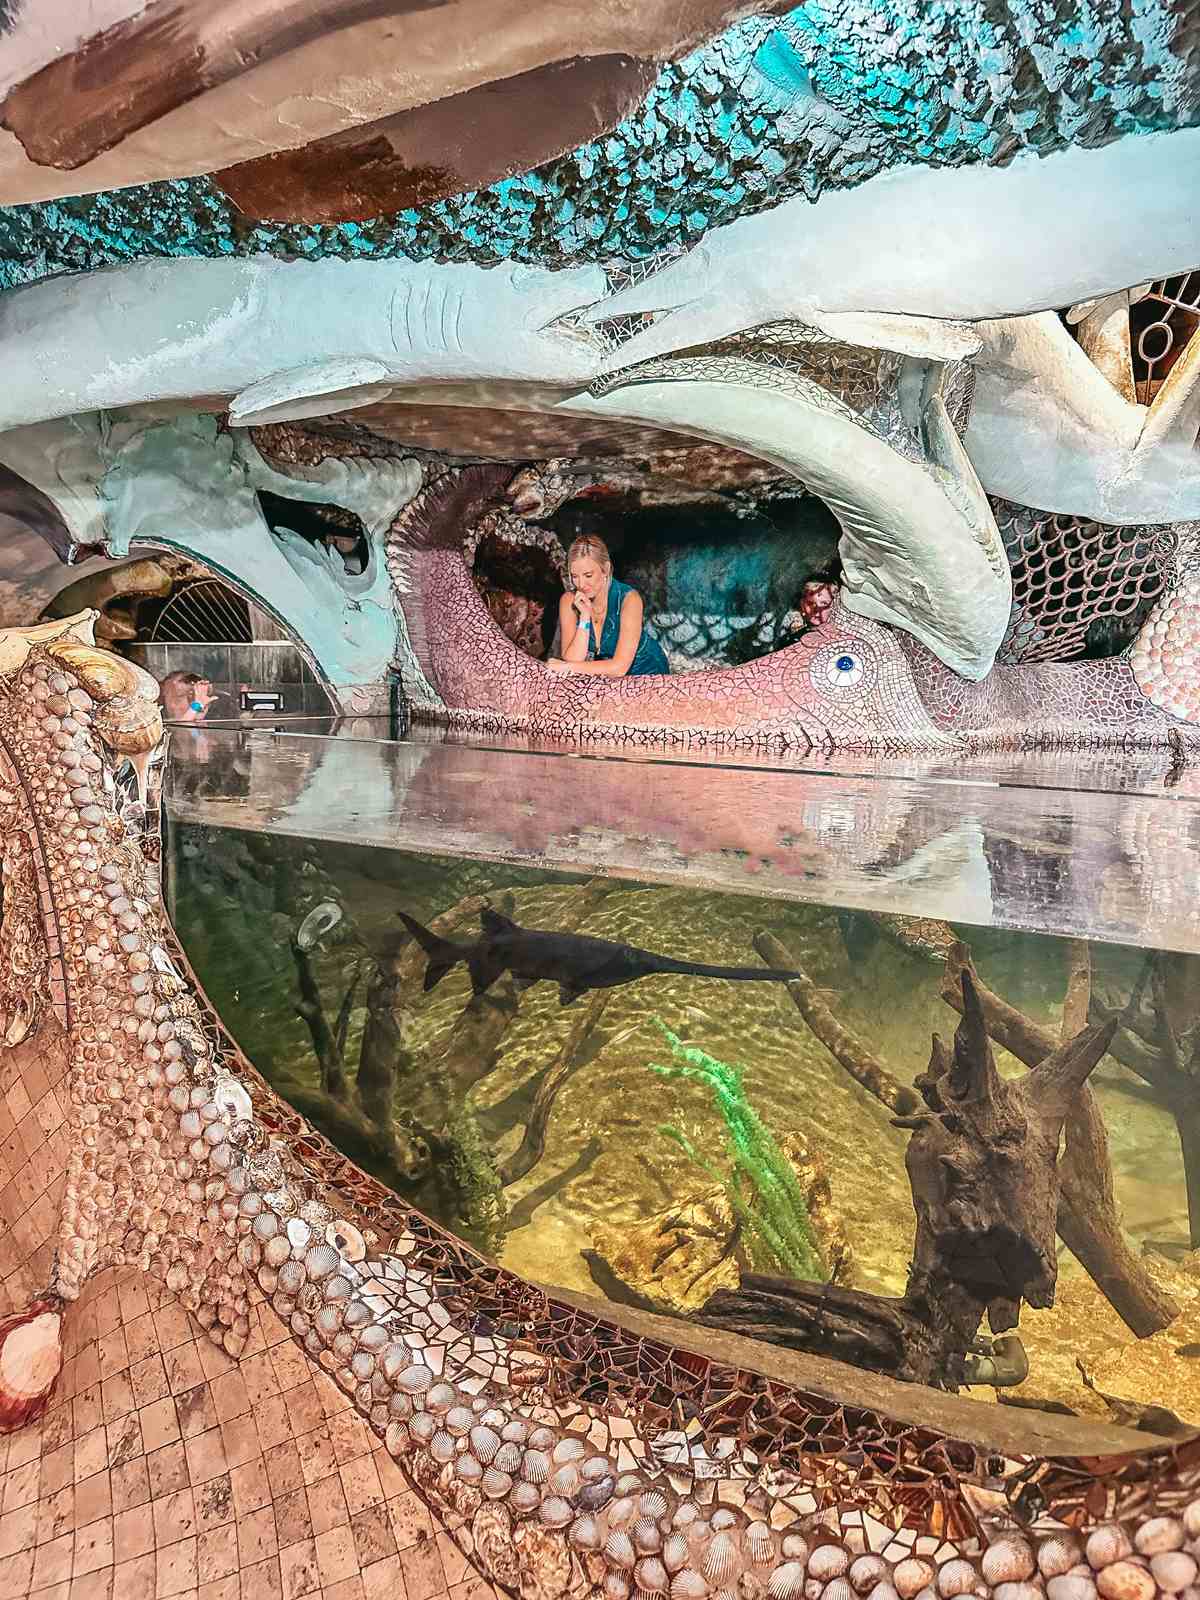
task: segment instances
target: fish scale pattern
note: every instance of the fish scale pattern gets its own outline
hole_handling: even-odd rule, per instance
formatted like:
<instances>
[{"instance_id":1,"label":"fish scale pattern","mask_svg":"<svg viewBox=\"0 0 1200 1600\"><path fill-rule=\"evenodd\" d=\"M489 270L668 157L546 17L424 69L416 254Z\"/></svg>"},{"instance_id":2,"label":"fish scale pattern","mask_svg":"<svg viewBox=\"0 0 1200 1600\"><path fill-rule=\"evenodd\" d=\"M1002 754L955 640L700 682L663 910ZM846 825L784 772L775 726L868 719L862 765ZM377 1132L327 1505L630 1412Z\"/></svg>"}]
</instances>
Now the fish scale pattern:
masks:
<instances>
[{"instance_id":1,"label":"fish scale pattern","mask_svg":"<svg viewBox=\"0 0 1200 1600\"><path fill-rule=\"evenodd\" d=\"M778 18L755 18L735 25L681 62L665 65L642 107L610 132L533 171L429 205L360 223L267 225L242 217L212 180L197 177L0 211L0 287L150 256L271 254L290 259L344 258L543 263L642 261L694 243L710 229L800 194L811 200L902 165L1003 164L1019 154L1101 145L1124 134L1190 126L1200 114L1198 6L1157 0L1104 0L1085 9L1063 0L819 0Z\"/></svg>"}]
</instances>

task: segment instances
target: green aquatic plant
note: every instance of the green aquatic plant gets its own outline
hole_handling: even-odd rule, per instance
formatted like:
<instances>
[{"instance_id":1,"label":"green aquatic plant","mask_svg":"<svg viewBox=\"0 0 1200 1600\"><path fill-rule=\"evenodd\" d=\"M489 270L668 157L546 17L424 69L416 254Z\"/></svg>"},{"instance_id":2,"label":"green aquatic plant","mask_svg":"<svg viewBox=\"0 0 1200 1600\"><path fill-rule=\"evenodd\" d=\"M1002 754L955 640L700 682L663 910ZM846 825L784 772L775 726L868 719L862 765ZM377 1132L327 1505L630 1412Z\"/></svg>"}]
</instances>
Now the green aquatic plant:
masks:
<instances>
[{"instance_id":1,"label":"green aquatic plant","mask_svg":"<svg viewBox=\"0 0 1200 1600\"><path fill-rule=\"evenodd\" d=\"M795 1278L821 1280L827 1276L805 1199L791 1163L746 1098L742 1071L684 1043L660 1021L655 1019L675 1058L674 1065L651 1064L651 1069L665 1078L700 1080L709 1088L726 1127L725 1147L733 1166L726 1174L699 1152L682 1131L668 1124L658 1131L675 1142L694 1163L724 1187L753 1266L762 1271L782 1271Z\"/></svg>"},{"instance_id":2,"label":"green aquatic plant","mask_svg":"<svg viewBox=\"0 0 1200 1600\"><path fill-rule=\"evenodd\" d=\"M497 1255L502 1245L508 1213L508 1205L494 1161L485 1144L472 1108L462 1103L451 1112L447 1123L448 1146L447 1153L459 1199L459 1225L466 1238L486 1254Z\"/></svg>"}]
</instances>

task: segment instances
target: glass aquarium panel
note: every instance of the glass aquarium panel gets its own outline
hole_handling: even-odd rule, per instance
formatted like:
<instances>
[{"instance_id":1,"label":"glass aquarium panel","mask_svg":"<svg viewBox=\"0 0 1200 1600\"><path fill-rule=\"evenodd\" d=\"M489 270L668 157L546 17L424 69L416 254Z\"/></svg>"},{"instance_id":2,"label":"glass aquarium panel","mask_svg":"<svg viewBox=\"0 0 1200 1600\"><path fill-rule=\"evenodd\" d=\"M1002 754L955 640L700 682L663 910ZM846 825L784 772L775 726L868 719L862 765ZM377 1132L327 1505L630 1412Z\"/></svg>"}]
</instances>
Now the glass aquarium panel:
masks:
<instances>
[{"instance_id":1,"label":"glass aquarium panel","mask_svg":"<svg viewBox=\"0 0 1200 1600\"><path fill-rule=\"evenodd\" d=\"M742 884L658 882L325 837L295 809L274 831L196 820L202 809L228 817L246 798L181 803L177 784L169 839L176 925L189 958L226 1023L272 1086L360 1165L485 1253L538 1283L714 1327L1002 1404L1114 1422L1165 1435L1200 1417L1200 1142L1200 958L1193 954L790 898ZM612 763L558 762L580 793ZM363 808L342 740L334 751L348 808ZM291 787L292 741L275 781ZM479 767L479 752L443 749L445 755ZM255 752L251 777L265 785L268 764ZM379 747L372 759L403 759L404 747ZM497 772L490 803L510 804Z\"/></svg>"}]
</instances>

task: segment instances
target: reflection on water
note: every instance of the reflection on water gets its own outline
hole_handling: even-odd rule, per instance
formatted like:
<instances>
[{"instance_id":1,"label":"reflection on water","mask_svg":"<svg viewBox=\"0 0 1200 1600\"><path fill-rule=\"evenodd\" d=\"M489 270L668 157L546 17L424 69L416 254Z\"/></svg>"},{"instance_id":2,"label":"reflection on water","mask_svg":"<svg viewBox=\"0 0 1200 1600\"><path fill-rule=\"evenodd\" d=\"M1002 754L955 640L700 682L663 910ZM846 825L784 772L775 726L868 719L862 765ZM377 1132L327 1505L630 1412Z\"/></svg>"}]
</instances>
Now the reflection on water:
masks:
<instances>
[{"instance_id":1,"label":"reflection on water","mask_svg":"<svg viewBox=\"0 0 1200 1600\"><path fill-rule=\"evenodd\" d=\"M1170 1428L1170 1411L1199 1423L1200 1417L1200 1099L1192 1091L1200 1029L1196 957L802 904L754 895L568 874L326 840L175 822L172 833L176 918L185 949L230 1028L269 1081L360 1165L530 1279L704 1321L919 1381L969 1386L974 1396ZM961 1007L979 996L994 1044L995 1078L980 1031L964 1030L957 1056L930 1060L933 1034L951 1041ZM1112 1041L1093 1035L1094 1071L1061 1045L1086 1029L1119 1012Z\"/></svg>"}]
</instances>

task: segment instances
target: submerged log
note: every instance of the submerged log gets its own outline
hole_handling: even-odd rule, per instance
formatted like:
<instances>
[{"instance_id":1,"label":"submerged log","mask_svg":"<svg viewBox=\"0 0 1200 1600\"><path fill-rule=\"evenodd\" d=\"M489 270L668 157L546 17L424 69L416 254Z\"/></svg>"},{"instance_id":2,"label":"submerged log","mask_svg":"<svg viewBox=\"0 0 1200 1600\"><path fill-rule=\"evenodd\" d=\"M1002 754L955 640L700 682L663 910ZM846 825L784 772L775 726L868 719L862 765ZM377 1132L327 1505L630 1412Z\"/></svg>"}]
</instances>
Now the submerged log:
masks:
<instances>
[{"instance_id":1,"label":"submerged log","mask_svg":"<svg viewBox=\"0 0 1200 1600\"><path fill-rule=\"evenodd\" d=\"M993 1059L985 1012L973 972L965 962L958 973L960 1021L950 1048L935 1035L928 1072L917 1083L926 1108L894 1120L914 1133L905 1157L917 1220L907 1292L899 1301L843 1289L748 1277L737 1292L723 1291L708 1301L701 1318L727 1330L750 1333L817 1353L832 1354L908 1381L955 1389L966 1379L966 1363L985 1314L993 1333L1015 1327L1023 1300L1038 1308L1052 1304L1056 1277L1054 1237L1058 1197L1057 1148L1064 1122L1115 1030L1115 1022L1085 1028L1048 1053L1023 1080L1002 1080ZM776 949L763 938L762 953L774 962Z\"/></svg>"},{"instance_id":2,"label":"submerged log","mask_svg":"<svg viewBox=\"0 0 1200 1600\"><path fill-rule=\"evenodd\" d=\"M1139 1337L1148 1337L1169 1325L1179 1313L1179 1306L1158 1285L1127 1243L1116 1209L1106 1131L1095 1095L1086 1086L1066 1115L1066 1151L1059 1170L1060 1184L1055 1229L1123 1321ZM1058 1047L1053 1035L974 979L990 1036L1031 1069L1037 1069ZM1076 951L1073 958L1063 1025L1064 1029L1092 1011L1090 1000L1090 964L1085 981L1081 955ZM970 968L966 947L959 946L948 963L941 991L942 999L959 1010L961 972ZM1102 1025L1114 1031L1119 1019L1110 1015Z\"/></svg>"}]
</instances>

